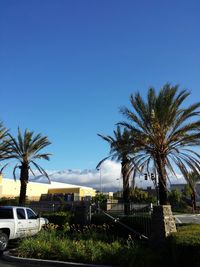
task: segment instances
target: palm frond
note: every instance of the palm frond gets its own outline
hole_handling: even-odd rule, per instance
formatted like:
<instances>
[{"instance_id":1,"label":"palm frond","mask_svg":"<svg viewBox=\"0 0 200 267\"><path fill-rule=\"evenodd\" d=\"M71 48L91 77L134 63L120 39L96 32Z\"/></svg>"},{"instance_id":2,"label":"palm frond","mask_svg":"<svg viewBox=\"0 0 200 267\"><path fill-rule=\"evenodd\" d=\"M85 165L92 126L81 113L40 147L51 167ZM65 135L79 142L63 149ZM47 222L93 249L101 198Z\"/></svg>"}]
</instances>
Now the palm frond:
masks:
<instances>
[{"instance_id":1,"label":"palm frond","mask_svg":"<svg viewBox=\"0 0 200 267\"><path fill-rule=\"evenodd\" d=\"M50 182L51 182L48 174L42 167L33 161L29 162L32 163L41 174L48 178L50 184Z\"/></svg>"}]
</instances>

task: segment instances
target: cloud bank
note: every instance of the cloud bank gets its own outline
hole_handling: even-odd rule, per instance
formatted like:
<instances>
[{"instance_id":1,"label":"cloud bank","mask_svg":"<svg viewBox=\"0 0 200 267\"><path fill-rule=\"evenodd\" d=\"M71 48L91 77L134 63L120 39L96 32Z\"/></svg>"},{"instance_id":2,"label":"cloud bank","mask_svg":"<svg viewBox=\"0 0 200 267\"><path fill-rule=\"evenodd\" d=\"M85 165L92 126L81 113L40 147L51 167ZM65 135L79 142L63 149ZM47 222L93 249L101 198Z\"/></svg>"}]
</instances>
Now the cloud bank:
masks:
<instances>
[{"instance_id":1,"label":"cloud bank","mask_svg":"<svg viewBox=\"0 0 200 267\"><path fill-rule=\"evenodd\" d=\"M92 187L97 190L100 190L100 179L103 192L104 191L116 191L120 188L122 187L122 179L119 180L121 171L121 164L110 160L106 160L106 161L102 163L100 171L96 170L87 170L89 169L81 170L73 170L69 169L60 171L61 170L57 170L47 171L47 172L51 181L71 184L85 186ZM41 182L43 183L47 182L47 178L39 176L33 177L32 176L30 180L37 182Z\"/></svg>"},{"instance_id":2,"label":"cloud bank","mask_svg":"<svg viewBox=\"0 0 200 267\"><path fill-rule=\"evenodd\" d=\"M91 170L87 169L83 170L73 170L69 169L65 170L55 170L47 171L51 181L77 185L92 187L93 188L100 191L100 179L101 181L102 191L105 192L113 191L117 191L122 189L121 166L121 164L111 160L107 160L101 164L101 170L99 171L95 169ZM148 186L154 187L153 182L149 180L147 181L144 180L144 175L140 175L136 177L136 186L144 188ZM181 175L177 173L177 178L170 178L171 183L185 183L185 182ZM48 182L46 178L39 175L38 176L29 178L33 181L45 183ZM130 177L130 186L132 181Z\"/></svg>"}]
</instances>

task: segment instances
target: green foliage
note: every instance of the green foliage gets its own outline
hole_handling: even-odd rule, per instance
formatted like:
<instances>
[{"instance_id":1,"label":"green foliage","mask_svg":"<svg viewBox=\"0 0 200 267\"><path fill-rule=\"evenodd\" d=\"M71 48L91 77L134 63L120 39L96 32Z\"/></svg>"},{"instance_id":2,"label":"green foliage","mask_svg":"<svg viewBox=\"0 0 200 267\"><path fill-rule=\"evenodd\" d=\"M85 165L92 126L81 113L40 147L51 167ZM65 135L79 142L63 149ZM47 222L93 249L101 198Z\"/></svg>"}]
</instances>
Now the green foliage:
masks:
<instances>
[{"instance_id":1,"label":"green foliage","mask_svg":"<svg viewBox=\"0 0 200 267\"><path fill-rule=\"evenodd\" d=\"M170 244L171 246L171 250L174 263L175 266L181 266L185 267L188 266L193 267L197 267L199 266L200 258L200 225L186 225L188 226L183 226L178 228L178 232L173 234L172 235L169 239Z\"/></svg>"},{"instance_id":2,"label":"green foliage","mask_svg":"<svg viewBox=\"0 0 200 267\"><path fill-rule=\"evenodd\" d=\"M135 214L127 216L122 216L117 219L116 222L108 217L102 214L94 214L92 217L92 223L96 225L102 225L104 224L109 225L110 229L109 228L109 233L115 236L127 238L126 237L130 234L130 230L127 229L123 226L118 223L118 221L124 224L134 230L140 233L145 235L150 236L151 228L151 218L150 214L146 213L142 213L144 214Z\"/></svg>"},{"instance_id":3,"label":"green foliage","mask_svg":"<svg viewBox=\"0 0 200 267\"><path fill-rule=\"evenodd\" d=\"M43 137L41 134L34 135L34 132L26 129L23 135L18 127L18 134L16 138L11 135L10 133L8 134L9 138L8 142L9 150L8 159L12 159L16 160L17 164L15 166L13 170L14 179L16 180L16 170L20 168L20 177L21 185L20 190L19 205L25 205L26 192L27 188L27 184L29 180L29 172L34 173L32 166L42 175L46 176L49 179L48 175L44 169L39 165L38 166L37 160L42 159L48 160L51 154L42 152L42 150L50 144L51 144L46 136Z\"/></svg>"},{"instance_id":4,"label":"green foliage","mask_svg":"<svg viewBox=\"0 0 200 267\"><path fill-rule=\"evenodd\" d=\"M106 202L106 201L108 197L105 195L101 193L100 194L96 194L96 196L92 198L92 202L96 203L100 202L98 203L102 203Z\"/></svg>"},{"instance_id":5,"label":"green foliage","mask_svg":"<svg viewBox=\"0 0 200 267\"><path fill-rule=\"evenodd\" d=\"M145 191L136 187L136 188L131 191L131 200L134 202L139 203L143 203L147 201L148 197L148 193Z\"/></svg>"},{"instance_id":6,"label":"green foliage","mask_svg":"<svg viewBox=\"0 0 200 267\"><path fill-rule=\"evenodd\" d=\"M9 198L5 197L1 197L3 198L0 198L0 205L3 206L17 206L19 202L19 197ZM25 206L28 206L30 202L30 201L27 196L25 199Z\"/></svg>"},{"instance_id":7,"label":"green foliage","mask_svg":"<svg viewBox=\"0 0 200 267\"><path fill-rule=\"evenodd\" d=\"M93 214L91 219L91 223L97 225L103 225L104 223L107 224L111 224L112 222L112 220L110 218L103 214Z\"/></svg>"},{"instance_id":8,"label":"green foliage","mask_svg":"<svg viewBox=\"0 0 200 267\"><path fill-rule=\"evenodd\" d=\"M171 173L174 177L177 167L189 184L190 184L190 178L189 176L190 170L198 174L199 172L200 159L198 154L193 149L193 147L198 146L200 142L199 125L200 127L199 112L200 104L199 102L192 104L188 107L184 107L184 103L190 94L187 90L182 90L180 91L178 86L171 86L170 84L166 84L157 92L153 87L149 88L146 98L144 99L140 92L130 95L131 109L125 107L121 108L121 112L125 117L127 119L119 124L128 130L132 137L132 142L128 152L135 166L142 171L151 169L152 167L156 167L158 175L159 185L160 205L167 204L167 194L166 183L168 178L167 173ZM135 148L133 155L131 153L131 148Z\"/></svg>"},{"instance_id":9,"label":"green foliage","mask_svg":"<svg viewBox=\"0 0 200 267\"><path fill-rule=\"evenodd\" d=\"M110 225L104 223L103 225L95 225L93 224L85 226L75 225L71 225L70 228L70 233L68 230L68 236L70 235L71 238L76 239L81 239L85 240L90 239L98 241L100 240L104 242L110 242L115 240L119 240L119 238L115 237L112 235L111 226L108 226Z\"/></svg>"},{"instance_id":10,"label":"green foliage","mask_svg":"<svg viewBox=\"0 0 200 267\"><path fill-rule=\"evenodd\" d=\"M0 159L2 160L7 158L9 151L9 146L7 141L8 131L4 126L2 121L0 121ZM0 174L1 176L4 169L7 165L6 163L3 167L1 165Z\"/></svg>"},{"instance_id":11,"label":"green foliage","mask_svg":"<svg viewBox=\"0 0 200 267\"><path fill-rule=\"evenodd\" d=\"M130 190L130 197L131 201L132 201L136 203L156 203L156 197L151 195L146 191L143 190L136 187L135 188Z\"/></svg>"},{"instance_id":12,"label":"green foliage","mask_svg":"<svg viewBox=\"0 0 200 267\"><path fill-rule=\"evenodd\" d=\"M168 200L172 206L175 206L180 204L182 196L182 193L179 191L181 190L179 190L175 188L176 189L171 190L171 191L168 195Z\"/></svg>"},{"instance_id":13,"label":"green foliage","mask_svg":"<svg viewBox=\"0 0 200 267\"><path fill-rule=\"evenodd\" d=\"M192 190L191 188L187 183L184 187L183 192L182 193L185 198L191 198Z\"/></svg>"},{"instance_id":14,"label":"green foliage","mask_svg":"<svg viewBox=\"0 0 200 267\"><path fill-rule=\"evenodd\" d=\"M72 217L73 219L73 214L70 212L57 212L53 213L44 213L41 215L49 220L49 223L53 223L53 224L57 225L62 228L65 224L70 223L71 223Z\"/></svg>"},{"instance_id":15,"label":"green foliage","mask_svg":"<svg viewBox=\"0 0 200 267\"><path fill-rule=\"evenodd\" d=\"M57 260L62 261L75 262L101 264L106 264L129 267L136 266L146 267L153 266L160 266L161 262L161 254L155 253L152 249L145 246L135 245L130 235L127 241L117 240L108 240L105 236L106 241L102 241L101 239L93 239L93 236L88 235L88 237L82 238L83 233L77 234L77 236L72 238L68 235L62 236L53 229L49 231L41 231L37 236L24 239L20 242L18 249L17 247L16 255L22 257ZM163 263L162 266L166 266Z\"/></svg>"},{"instance_id":16,"label":"green foliage","mask_svg":"<svg viewBox=\"0 0 200 267\"><path fill-rule=\"evenodd\" d=\"M178 227L178 232L171 235L168 239L168 246L162 247L152 248L145 244L136 244L130 235L129 235L127 239L112 238L107 234L110 230L107 225L102 225L101 227L92 225L81 228L78 226L71 226L71 231L67 230L65 233L57 231L57 227L51 224L46 231L41 231L37 236L21 240L16 252L17 256L65 261L69 261L86 263L107 264L130 267L134 266L145 267L175 266L180 267L198 267L200 260L200 225L190 225Z\"/></svg>"},{"instance_id":17,"label":"green foliage","mask_svg":"<svg viewBox=\"0 0 200 267\"><path fill-rule=\"evenodd\" d=\"M53 233L42 231L37 237L24 239L21 243L18 249L18 256L35 258L48 259L58 260L65 261L71 261L87 263L111 264L115 263L116 265L120 259L120 256L126 253L125 247L124 247L117 241L109 242L105 242L94 240L91 238L86 240L84 239L72 239L65 237L57 236Z\"/></svg>"}]
</instances>

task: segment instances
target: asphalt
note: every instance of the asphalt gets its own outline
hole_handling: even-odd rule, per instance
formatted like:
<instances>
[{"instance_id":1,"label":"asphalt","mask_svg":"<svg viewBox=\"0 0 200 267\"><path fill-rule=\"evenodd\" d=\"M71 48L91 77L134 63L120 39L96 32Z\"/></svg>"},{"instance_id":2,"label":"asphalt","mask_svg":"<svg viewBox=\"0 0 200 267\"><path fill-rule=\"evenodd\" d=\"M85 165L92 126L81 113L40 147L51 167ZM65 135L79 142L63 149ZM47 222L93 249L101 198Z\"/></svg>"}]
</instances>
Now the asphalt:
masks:
<instances>
[{"instance_id":1,"label":"asphalt","mask_svg":"<svg viewBox=\"0 0 200 267\"><path fill-rule=\"evenodd\" d=\"M4 254L0 254L0 267L27 267L27 265L25 262L24 264L16 261L14 262L10 262L4 259ZM4 252L5 253L8 251ZM31 267L31 265L29 266Z\"/></svg>"},{"instance_id":2,"label":"asphalt","mask_svg":"<svg viewBox=\"0 0 200 267\"><path fill-rule=\"evenodd\" d=\"M14 266L19 267L17 266L23 267L27 266L50 267L115 267L117 266L105 265L85 264L81 263L67 262L55 261L49 260L45 260L26 258L21 258L13 256L9 254L9 251L5 251L7 252L4 252L0 259L0 267L12 267Z\"/></svg>"},{"instance_id":3,"label":"asphalt","mask_svg":"<svg viewBox=\"0 0 200 267\"><path fill-rule=\"evenodd\" d=\"M200 224L200 214L181 214L177 215L178 214L174 215L176 222L176 223L181 224L185 224L189 223Z\"/></svg>"},{"instance_id":4,"label":"asphalt","mask_svg":"<svg viewBox=\"0 0 200 267\"><path fill-rule=\"evenodd\" d=\"M1 259L1 256L0 259L0 266L3 267L20 267L18 266L23 267L27 266L28 265L23 265L20 263L10 263Z\"/></svg>"}]
</instances>

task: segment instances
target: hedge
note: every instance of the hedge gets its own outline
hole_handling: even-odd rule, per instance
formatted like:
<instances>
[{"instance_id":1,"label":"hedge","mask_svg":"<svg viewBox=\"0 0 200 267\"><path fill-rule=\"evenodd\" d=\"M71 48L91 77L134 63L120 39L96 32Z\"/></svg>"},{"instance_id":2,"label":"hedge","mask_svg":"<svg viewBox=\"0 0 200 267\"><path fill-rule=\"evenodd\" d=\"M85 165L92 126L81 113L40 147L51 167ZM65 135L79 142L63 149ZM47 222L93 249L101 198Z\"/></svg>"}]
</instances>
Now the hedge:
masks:
<instances>
[{"instance_id":1,"label":"hedge","mask_svg":"<svg viewBox=\"0 0 200 267\"><path fill-rule=\"evenodd\" d=\"M173 233L169 238L169 242L173 261L175 266L180 267L178 266L185 267L199 267L200 265L200 225L186 225L188 226L183 226L179 227L177 233Z\"/></svg>"},{"instance_id":2,"label":"hedge","mask_svg":"<svg viewBox=\"0 0 200 267\"><path fill-rule=\"evenodd\" d=\"M49 223L53 223L53 224L57 225L62 228L66 223L69 223L70 225L73 215L71 212L57 212L53 213L44 213L41 215L49 220Z\"/></svg>"}]
</instances>

